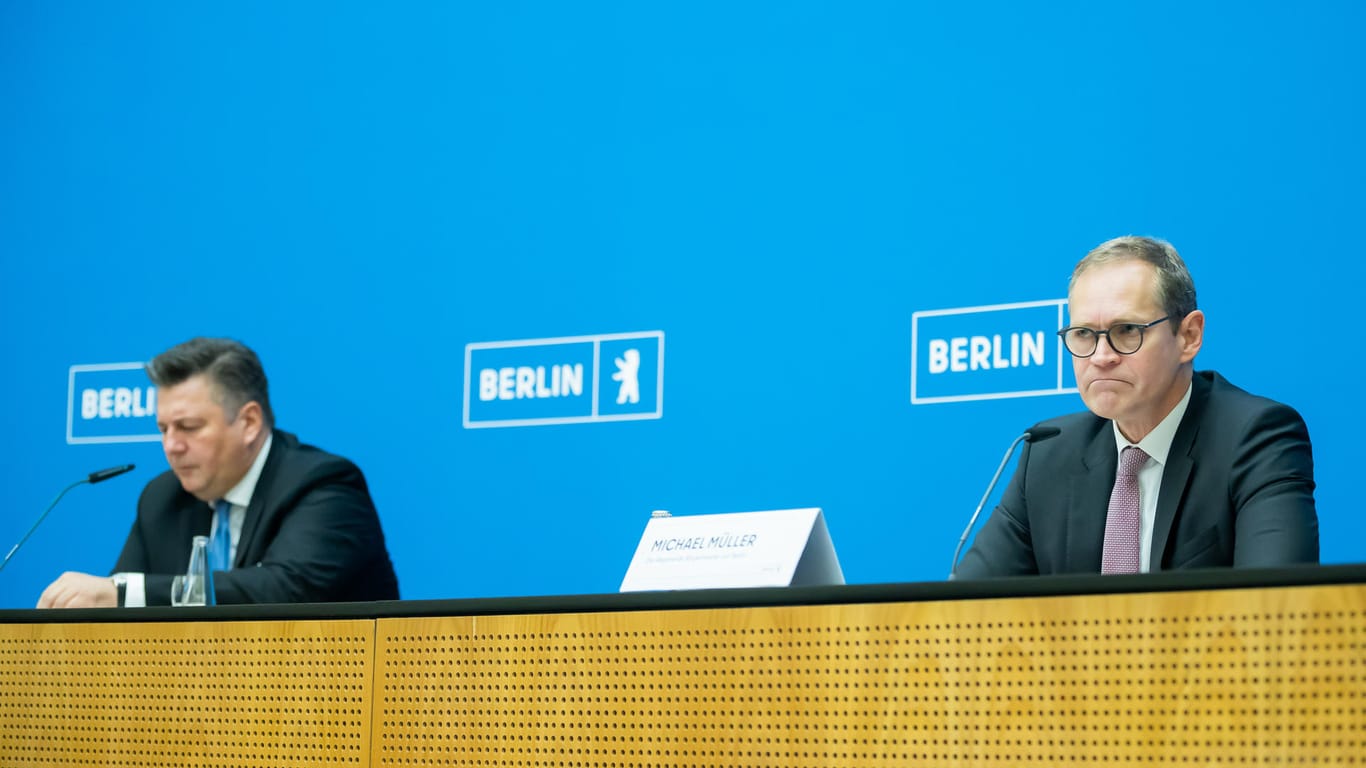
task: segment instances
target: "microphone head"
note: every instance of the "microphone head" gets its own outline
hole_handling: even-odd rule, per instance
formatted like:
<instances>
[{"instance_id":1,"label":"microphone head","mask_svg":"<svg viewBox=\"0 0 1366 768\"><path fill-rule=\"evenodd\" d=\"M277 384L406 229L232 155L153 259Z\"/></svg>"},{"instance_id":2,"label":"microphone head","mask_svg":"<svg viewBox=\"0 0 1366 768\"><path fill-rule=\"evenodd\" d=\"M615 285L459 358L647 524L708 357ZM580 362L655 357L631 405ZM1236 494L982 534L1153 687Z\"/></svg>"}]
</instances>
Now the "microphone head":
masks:
<instances>
[{"instance_id":1,"label":"microphone head","mask_svg":"<svg viewBox=\"0 0 1366 768\"><path fill-rule=\"evenodd\" d=\"M1061 433L1060 429L1056 427L1042 426L1037 426L1029 429L1025 433L1029 442L1036 442L1053 437Z\"/></svg>"},{"instance_id":2,"label":"microphone head","mask_svg":"<svg viewBox=\"0 0 1366 768\"><path fill-rule=\"evenodd\" d=\"M127 464L96 471L89 474L87 479L89 483L94 484L120 475L132 471L136 466L132 464Z\"/></svg>"}]
</instances>

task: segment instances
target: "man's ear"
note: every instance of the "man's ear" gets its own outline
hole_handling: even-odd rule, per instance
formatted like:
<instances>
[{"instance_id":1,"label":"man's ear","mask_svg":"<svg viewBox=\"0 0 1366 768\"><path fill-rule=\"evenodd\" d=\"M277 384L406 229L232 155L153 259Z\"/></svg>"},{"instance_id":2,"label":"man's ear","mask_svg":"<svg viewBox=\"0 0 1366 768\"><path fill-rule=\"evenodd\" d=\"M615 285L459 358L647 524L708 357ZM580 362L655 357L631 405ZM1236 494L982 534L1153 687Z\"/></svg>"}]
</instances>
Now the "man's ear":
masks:
<instances>
[{"instance_id":1,"label":"man's ear","mask_svg":"<svg viewBox=\"0 0 1366 768\"><path fill-rule=\"evenodd\" d=\"M255 443L264 428L263 410L257 401L249 401L240 408L237 417L242 423L242 433L244 441L248 444Z\"/></svg>"},{"instance_id":2,"label":"man's ear","mask_svg":"<svg viewBox=\"0 0 1366 768\"><path fill-rule=\"evenodd\" d=\"M1195 309L1182 320L1178 330L1178 342L1180 349L1180 362L1184 364L1193 360L1202 347L1205 322L1205 317L1202 311Z\"/></svg>"}]
</instances>

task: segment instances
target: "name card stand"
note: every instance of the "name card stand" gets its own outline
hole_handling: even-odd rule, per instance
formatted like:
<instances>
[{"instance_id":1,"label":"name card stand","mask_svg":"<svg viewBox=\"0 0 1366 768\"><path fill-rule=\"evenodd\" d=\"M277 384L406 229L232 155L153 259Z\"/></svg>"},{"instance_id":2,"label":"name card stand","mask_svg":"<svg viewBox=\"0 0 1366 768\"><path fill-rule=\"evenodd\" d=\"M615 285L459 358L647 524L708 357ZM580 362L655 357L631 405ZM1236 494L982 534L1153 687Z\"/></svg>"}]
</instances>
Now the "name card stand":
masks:
<instances>
[{"instance_id":1,"label":"name card stand","mask_svg":"<svg viewBox=\"0 0 1366 768\"><path fill-rule=\"evenodd\" d=\"M620 588L621 592L667 590L844 584L844 577L820 508L797 509L687 516L658 516L649 520Z\"/></svg>"}]
</instances>

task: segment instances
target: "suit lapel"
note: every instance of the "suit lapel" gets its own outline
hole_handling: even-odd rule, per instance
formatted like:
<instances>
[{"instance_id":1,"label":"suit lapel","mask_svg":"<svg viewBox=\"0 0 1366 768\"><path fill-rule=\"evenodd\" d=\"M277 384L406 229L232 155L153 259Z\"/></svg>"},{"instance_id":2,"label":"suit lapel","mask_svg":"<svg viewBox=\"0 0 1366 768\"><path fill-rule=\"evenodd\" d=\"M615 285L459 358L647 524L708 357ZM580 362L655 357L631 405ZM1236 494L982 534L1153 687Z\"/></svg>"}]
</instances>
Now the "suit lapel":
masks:
<instances>
[{"instance_id":1,"label":"suit lapel","mask_svg":"<svg viewBox=\"0 0 1366 768\"><path fill-rule=\"evenodd\" d=\"M1117 469L1117 458L1112 428L1107 420L1093 437L1084 454L1082 470L1072 478L1065 563L1068 572L1099 573L1104 537L1104 528L1109 499Z\"/></svg>"},{"instance_id":2,"label":"suit lapel","mask_svg":"<svg viewBox=\"0 0 1366 768\"><path fill-rule=\"evenodd\" d=\"M1189 445L1183 446L1178 453L1178 445L1174 442L1162 475L1152 537L1149 565L1150 573L1162 570L1176 512L1185 493L1193 463L1188 453Z\"/></svg>"},{"instance_id":3,"label":"suit lapel","mask_svg":"<svg viewBox=\"0 0 1366 768\"><path fill-rule=\"evenodd\" d=\"M252 494L244 519L233 567L240 567L255 560L257 555L255 546L259 530L266 513L266 506L271 501L268 497L273 478L283 460L283 456L286 449L286 435L276 430L273 438L271 448Z\"/></svg>"},{"instance_id":4,"label":"suit lapel","mask_svg":"<svg viewBox=\"0 0 1366 768\"><path fill-rule=\"evenodd\" d=\"M202 535L207 536L211 535L212 527L213 507L187 493L183 493L183 504L184 514L177 515L178 519L184 520L188 529L184 538L187 542L192 541L194 536ZM189 550L188 545L185 551L188 557Z\"/></svg>"},{"instance_id":5,"label":"suit lapel","mask_svg":"<svg viewBox=\"0 0 1366 768\"><path fill-rule=\"evenodd\" d=\"M1168 453L1167 461L1164 467L1160 486L1152 536L1149 571L1154 572L1163 568L1176 515L1186 492L1193 467L1194 444L1198 436L1200 423L1208 397L1209 387L1204 378L1196 374L1193 378L1191 398Z\"/></svg>"},{"instance_id":6,"label":"suit lapel","mask_svg":"<svg viewBox=\"0 0 1366 768\"><path fill-rule=\"evenodd\" d=\"M151 547L148 552L150 573L183 573L187 569L194 536L206 536L210 535L213 510L209 505L186 492L177 485L175 495L167 505L165 517L157 517L158 525L164 527L165 538Z\"/></svg>"},{"instance_id":7,"label":"suit lapel","mask_svg":"<svg viewBox=\"0 0 1366 768\"><path fill-rule=\"evenodd\" d=\"M184 572L188 569L193 540L195 536L211 536L213 511L211 506L187 493L182 492L184 496L184 513L177 517L184 521L187 528L186 535L181 538L181 552L175 557L180 558L180 565L170 572L175 573Z\"/></svg>"}]
</instances>

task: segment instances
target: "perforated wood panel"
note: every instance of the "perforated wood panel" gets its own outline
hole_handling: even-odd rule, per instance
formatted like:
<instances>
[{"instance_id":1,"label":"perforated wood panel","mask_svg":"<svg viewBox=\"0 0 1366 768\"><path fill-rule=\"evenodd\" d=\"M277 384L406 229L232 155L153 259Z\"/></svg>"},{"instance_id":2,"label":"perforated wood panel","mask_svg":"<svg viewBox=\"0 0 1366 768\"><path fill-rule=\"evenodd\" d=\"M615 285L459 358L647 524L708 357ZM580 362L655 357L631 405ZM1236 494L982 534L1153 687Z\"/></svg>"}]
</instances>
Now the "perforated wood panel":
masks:
<instances>
[{"instance_id":1,"label":"perforated wood panel","mask_svg":"<svg viewBox=\"0 0 1366 768\"><path fill-rule=\"evenodd\" d=\"M1354 586L927 603L379 621L374 766L807 766L1144 764L1159 765L1362 764L1366 759L1366 587Z\"/></svg>"},{"instance_id":2,"label":"perforated wood panel","mask_svg":"<svg viewBox=\"0 0 1366 768\"><path fill-rule=\"evenodd\" d=\"M34 766L368 766L374 621L368 621L46 625L11 625L0 627L0 764Z\"/></svg>"}]
</instances>

